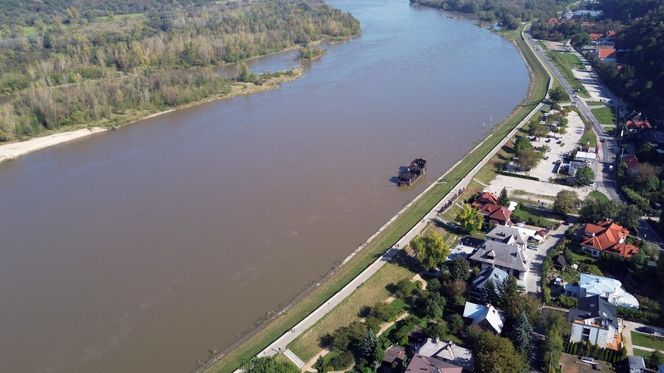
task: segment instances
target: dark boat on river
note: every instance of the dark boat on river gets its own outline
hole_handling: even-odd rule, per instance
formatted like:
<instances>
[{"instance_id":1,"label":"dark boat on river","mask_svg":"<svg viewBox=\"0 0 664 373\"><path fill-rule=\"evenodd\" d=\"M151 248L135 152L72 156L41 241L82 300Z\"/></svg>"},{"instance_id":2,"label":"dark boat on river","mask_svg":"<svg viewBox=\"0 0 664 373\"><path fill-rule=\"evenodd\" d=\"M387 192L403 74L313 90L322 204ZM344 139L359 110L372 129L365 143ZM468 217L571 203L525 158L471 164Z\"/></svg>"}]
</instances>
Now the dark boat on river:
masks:
<instances>
[{"instance_id":1,"label":"dark boat on river","mask_svg":"<svg viewBox=\"0 0 664 373\"><path fill-rule=\"evenodd\" d=\"M426 173L426 160L419 158L413 160L409 166L401 171L400 172L398 178L398 186L404 185L411 186L418 178Z\"/></svg>"}]
</instances>

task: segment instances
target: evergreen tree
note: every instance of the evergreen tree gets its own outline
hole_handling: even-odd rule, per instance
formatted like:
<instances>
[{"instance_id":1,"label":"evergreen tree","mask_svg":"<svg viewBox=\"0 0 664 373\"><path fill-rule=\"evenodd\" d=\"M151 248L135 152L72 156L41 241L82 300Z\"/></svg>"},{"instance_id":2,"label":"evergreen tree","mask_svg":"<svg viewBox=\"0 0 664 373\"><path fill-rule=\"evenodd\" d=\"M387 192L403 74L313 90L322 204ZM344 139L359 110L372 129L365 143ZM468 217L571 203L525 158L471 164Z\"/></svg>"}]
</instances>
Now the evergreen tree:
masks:
<instances>
[{"instance_id":1,"label":"evergreen tree","mask_svg":"<svg viewBox=\"0 0 664 373\"><path fill-rule=\"evenodd\" d=\"M508 206L510 202L506 188L503 188L500 193L498 200L498 204L502 206Z\"/></svg>"},{"instance_id":2,"label":"evergreen tree","mask_svg":"<svg viewBox=\"0 0 664 373\"><path fill-rule=\"evenodd\" d=\"M358 346L358 351L363 358L367 360L370 364L376 361L378 349L378 342L376 336L373 331L369 329L364 337L359 341Z\"/></svg>"},{"instance_id":3,"label":"evergreen tree","mask_svg":"<svg viewBox=\"0 0 664 373\"><path fill-rule=\"evenodd\" d=\"M500 296L497 289L496 285L493 280L489 279L485 284L480 294L481 299L483 304L491 304L496 305L500 304Z\"/></svg>"},{"instance_id":4,"label":"evergreen tree","mask_svg":"<svg viewBox=\"0 0 664 373\"><path fill-rule=\"evenodd\" d=\"M457 258L449 263L450 276L452 280L456 280L467 281L470 276L470 266L468 260L461 258Z\"/></svg>"},{"instance_id":5,"label":"evergreen tree","mask_svg":"<svg viewBox=\"0 0 664 373\"><path fill-rule=\"evenodd\" d=\"M527 362L532 350L532 337L533 329L525 312L522 312L516 320L509 336L515 347L521 354Z\"/></svg>"}]
</instances>

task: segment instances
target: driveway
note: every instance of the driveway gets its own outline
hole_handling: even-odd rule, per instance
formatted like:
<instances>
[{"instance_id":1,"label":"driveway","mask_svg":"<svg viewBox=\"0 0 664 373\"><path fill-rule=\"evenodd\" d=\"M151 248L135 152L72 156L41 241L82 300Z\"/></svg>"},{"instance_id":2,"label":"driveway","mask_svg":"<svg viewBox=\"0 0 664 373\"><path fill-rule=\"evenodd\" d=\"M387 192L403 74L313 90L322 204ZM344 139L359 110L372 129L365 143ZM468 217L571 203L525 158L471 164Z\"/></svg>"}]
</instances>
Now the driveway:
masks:
<instances>
[{"instance_id":1,"label":"driveway","mask_svg":"<svg viewBox=\"0 0 664 373\"><path fill-rule=\"evenodd\" d=\"M650 327L654 329L656 333L660 335L664 335L664 328L652 326L636 322L624 320L623 323L623 333L622 331L623 341L627 351L627 355L633 355L633 347L644 350L648 351L652 351L652 349L644 346L633 346L631 339L631 332L639 333L635 328L644 327Z\"/></svg>"},{"instance_id":2,"label":"driveway","mask_svg":"<svg viewBox=\"0 0 664 373\"><path fill-rule=\"evenodd\" d=\"M528 263L529 272L526 275L524 281L526 292L535 294L539 294L541 291L540 283L542 272L542 264L548 251L556 246L560 240L564 238L564 233L569 227L569 226L561 224L556 230L552 232L548 239L547 239L537 247L537 250L526 249L526 259Z\"/></svg>"}]
</instances>

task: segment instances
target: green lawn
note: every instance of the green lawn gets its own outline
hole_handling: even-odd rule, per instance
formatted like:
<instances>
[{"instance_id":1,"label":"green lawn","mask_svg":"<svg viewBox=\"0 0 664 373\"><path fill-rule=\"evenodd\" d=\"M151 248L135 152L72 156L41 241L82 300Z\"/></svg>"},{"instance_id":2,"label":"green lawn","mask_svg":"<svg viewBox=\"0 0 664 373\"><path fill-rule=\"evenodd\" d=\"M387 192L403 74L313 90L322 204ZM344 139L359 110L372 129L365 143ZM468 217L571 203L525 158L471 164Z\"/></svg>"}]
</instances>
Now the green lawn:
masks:
<instances>
[{"instance_id":1,"label":"green lawn","mask_svg":"<svg viewBox=\"0 0 664 373\"><path fill-rule=\"evenodd\" d=\"M651 348L659 350L664 350L664 338L651 336L646 334L641 333L632 331L631 333L632 343L633 345Z\"/></svg>"},{"instance_id":2,"label":"green lawn","mask_svg":"<svg viewBox=\"0 0 664 373\"><path fill-rule=\"evenodd\" d=\"M582 66L580 60L575 56L570 53L564 52L547 51L546 53L554 63L560 72L574 89L583 97L590 97L584 86L573 76L572 70Z\"/></svg>"},{"instance_id":3,"label":"green lawn","mask_svg":"<svg viewBox=\"0 0 664 373\"><path fill-rule=\"evenodd\" d=\"M608 202L609 200L609 199L606 195L601 192L594 190L589 193L589 196L594 198L600 201L604 202Z\"/></svg>"},{"instance_id":4,"label":"green lawn","mask_svg":"<svg viewBox=\"0 0 664 373\"><path fill-rule=\"evenodd\" d=\"M390 296L385 286L412 277L416 274L399 265L388 263L322 319L292 342L288 347L299 357L306 362L321 350L320 341L321 337L329 333L333 333L337 329L359 319L358 315L363 308L385 300ZM404 303L397 300L394 306L403 308Z\"/></svg>"},{"instance_id":5,"label":"green lawn","mask_svg":"<svg viewBox=\"0 0 664 373\"><path fill-rule=\"evenodd\" d=\"M606 125L611 125L615 123L615 115L612 109L606 106L601 108L591 109L591 111L600 123Z\"/></svg>"},{"instance_id":6,"label":"green lawn","mask_svg":"<svg viewBox=\"0 0 664 373\"><path fill-rule=\"evenodd\" d=\"M647 351L642 349L637 348L633 348L633 352L634 356L641 356L645 358L649 357L651 353L651 351Z\"/></svg>"},{"instance_id":7,"label":"green lawn","mask_svg":"<svg viewBox=\"0 0 664 373\"><path fill-rule=\"evenodd\" d=\"M342 288L404 235L445 195L451 190L524 118L541 102L547 92L549 79L546 71L521 37L519 31L504 33L503 36L513 41L521 52L531 69L531 85L527 96L503 122L495 128L483 143L468 154L463 161L447 173L445 177L416 202L347 263L338 269L332 278L323 283L277 318L225 354L210 367L207 371L223 373L234 371L242 362L251 358L291 328Z\"/></svg>"}]
</instances>

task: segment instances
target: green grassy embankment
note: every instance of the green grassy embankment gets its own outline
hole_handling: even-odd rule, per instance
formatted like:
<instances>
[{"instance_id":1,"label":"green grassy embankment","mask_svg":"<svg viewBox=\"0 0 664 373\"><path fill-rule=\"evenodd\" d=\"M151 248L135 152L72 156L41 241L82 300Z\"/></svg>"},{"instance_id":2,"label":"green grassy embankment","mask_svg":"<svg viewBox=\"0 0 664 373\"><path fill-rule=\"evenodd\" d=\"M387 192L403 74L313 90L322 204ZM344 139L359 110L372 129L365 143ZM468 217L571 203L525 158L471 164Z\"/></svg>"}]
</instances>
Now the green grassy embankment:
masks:
<instances>
[{"instance_id":1,"label":"green grassy embankment","mask_svg":"<svg viewBox=\"0 0 664 373\"><path fill-rule=\"evenodd\" d=\"M575 78L572 72L572 69L582 68L583 66L580 60L573 54L566 52L547 51L546 53L554 63L560 72L568 82L578 93L581 97L590 97L587 91L581 82Z\"/></svg>"},{"instance_id":2,"label":"green grassy embankment","mask_svg":"<svg viewBox=\"0 0 664 373\"><path fill-rule=\"evenodd\" d=\"M474 149L416 202L370 242L356 255L319 286L309 292L277 318L269 322L261 329L247 338L207 369L207 372L230 373L240 366L242 362L250 359L291 328L342 288L393 245L417 223L481 161L522 120L540 103L547 93L549 78L544 68L522 38L519 30L505 33L502 35L512 41L522 53L529 67L531 74L531 82L529 92L521 104L500 124L492 132L485 141Z\"/></svg>"}]
</instances>

